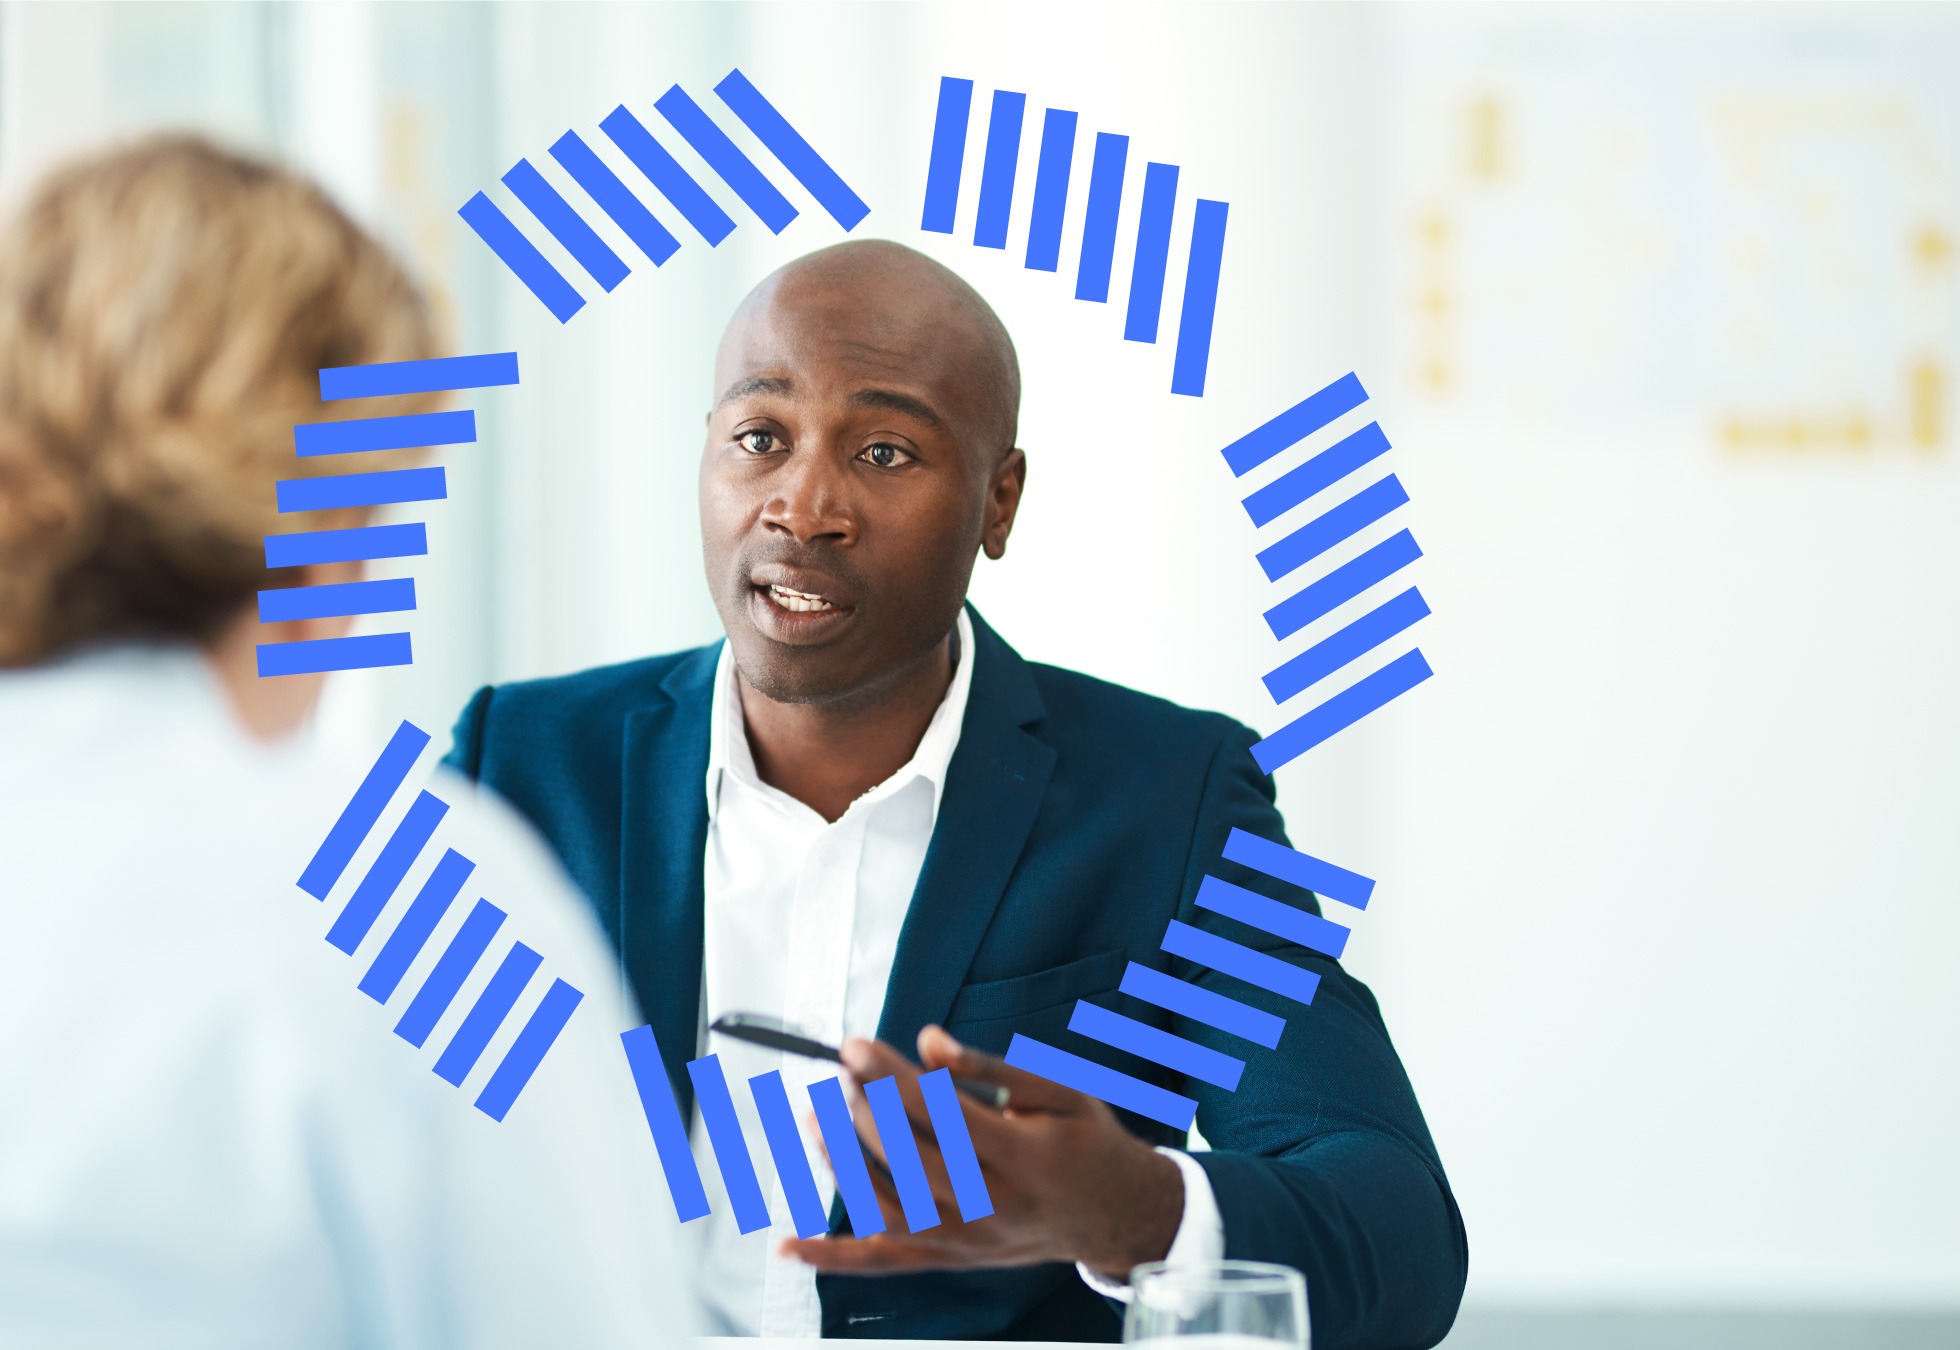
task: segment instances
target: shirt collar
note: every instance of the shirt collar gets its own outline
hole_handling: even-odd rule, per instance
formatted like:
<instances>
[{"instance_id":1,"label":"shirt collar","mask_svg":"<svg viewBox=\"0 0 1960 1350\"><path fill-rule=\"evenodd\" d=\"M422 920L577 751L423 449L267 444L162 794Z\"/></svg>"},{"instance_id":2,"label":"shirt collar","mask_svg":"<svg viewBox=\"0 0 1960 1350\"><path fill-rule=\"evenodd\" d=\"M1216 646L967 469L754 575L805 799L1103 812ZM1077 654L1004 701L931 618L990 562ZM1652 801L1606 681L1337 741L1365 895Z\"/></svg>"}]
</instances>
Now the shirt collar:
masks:
<instances>
[{"instance_id":1,"label":"shirt collar","mask_svg":"<svg viewBox=\"0 0 1960 1350\"><path fill-rule=\"evenodd\" d=\"M931 785L933 817L935 821L951 759L957 747L970 694L974 655L973 629L964 606L956 618L957 658L951 683L910 760L895 773L859 798L859 802L882 799L921 777ZM713 821L725 776L747 788L788 801L793 799L760 781L747 738L730 644L724 641L717 663L710 723L710 754L705 780L708 815Z\"/></svg>"}]
</instances>

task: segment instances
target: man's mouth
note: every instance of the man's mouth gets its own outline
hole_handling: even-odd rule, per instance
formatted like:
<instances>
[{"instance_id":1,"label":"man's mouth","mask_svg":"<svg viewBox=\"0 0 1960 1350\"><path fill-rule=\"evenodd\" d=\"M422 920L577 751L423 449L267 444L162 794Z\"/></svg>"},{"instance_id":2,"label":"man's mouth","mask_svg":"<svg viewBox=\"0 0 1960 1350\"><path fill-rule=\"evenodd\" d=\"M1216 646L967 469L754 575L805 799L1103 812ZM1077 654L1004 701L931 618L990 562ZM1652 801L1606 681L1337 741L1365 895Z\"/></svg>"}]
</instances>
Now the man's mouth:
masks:
<instances>
[{"instance_id":1,"label":"man's mouth","mask_svg":"<svg viewBox=\"0 0 1960 1350\"><path fill-rule=\"evenodd\" d=\"M832 611L837 607L820 595L802 592L777 584L767 586L768 595L776 604L791 612L800 613L814 613Z\"/></svg>"}]
</instances>

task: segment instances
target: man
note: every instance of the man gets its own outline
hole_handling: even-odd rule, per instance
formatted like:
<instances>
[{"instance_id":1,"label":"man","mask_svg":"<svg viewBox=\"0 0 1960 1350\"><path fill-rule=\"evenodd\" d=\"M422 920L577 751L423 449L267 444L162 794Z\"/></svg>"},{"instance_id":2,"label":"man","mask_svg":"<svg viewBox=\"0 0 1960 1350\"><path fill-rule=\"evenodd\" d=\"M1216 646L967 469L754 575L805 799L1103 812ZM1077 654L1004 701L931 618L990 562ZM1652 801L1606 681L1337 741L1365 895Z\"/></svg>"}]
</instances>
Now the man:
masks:
<instances>
[{"instance_id":1,"label":"man","mask_svg":"<svg viewBox=\"0 0 1960 1350\"><path fill-rule=\"evenodd\" d=\"M732 1010L773 1014L835 1044L857 1083L896 1074L922 1121L909 1046L924 1065L1007 1086L1007 1109L964 1104L996 1214L960 1224L935 1148L922 1145L946 1222L910 1235L887 1185L885 1234L852 1239L834 1202L830 1237L792 1240L780 1192L767 1231L741 1235L722 1197L700 1222L702 1296L732 1330L769 1335L1115 1340L1127 1271L1144 1260L1224 1257L1280 1261L1306 1272L1315 1348L1432 1346L1449 1329L1465 1278L1465 1236L1441 1167L1369 992L1330 960L1237 927L1190 904L1204 871L1259 885L1218 858L1230 828L1285 837L1244 726L1021 658L963 602L976 555L1003 556L1026 477L1016 435L1020 379L1010 338L984 301L949 270L897 244L860 240L802 258L767 278L738 308L720 345L700 483L706 571L728 642L561 679L480 690L460 718L451 762L502 792L554 842L614 937L685 1112L693 1107L686 1060L716 1052L731 1081L777 1069L797 1088L837 1070L706 1036L707 1021ZM1235 1093L1139 1061L1121 1066L1198 1099L1200 1128L1217 1151L1183 1154L1181 1135L999 1063L1017 1031L1103 1060L1118 1056L1065 1030L1083 996L1249 1061ZM1166 957L1158 946L1172 917L1264 947L1322 977L1310 1009ZM1114 991L1129 961L1164 969L1288 1019L1279 1048L1266 1051ZM761 1129L735 1083L752 1155L767 1158Z\"/></svg>"}]
</instances>

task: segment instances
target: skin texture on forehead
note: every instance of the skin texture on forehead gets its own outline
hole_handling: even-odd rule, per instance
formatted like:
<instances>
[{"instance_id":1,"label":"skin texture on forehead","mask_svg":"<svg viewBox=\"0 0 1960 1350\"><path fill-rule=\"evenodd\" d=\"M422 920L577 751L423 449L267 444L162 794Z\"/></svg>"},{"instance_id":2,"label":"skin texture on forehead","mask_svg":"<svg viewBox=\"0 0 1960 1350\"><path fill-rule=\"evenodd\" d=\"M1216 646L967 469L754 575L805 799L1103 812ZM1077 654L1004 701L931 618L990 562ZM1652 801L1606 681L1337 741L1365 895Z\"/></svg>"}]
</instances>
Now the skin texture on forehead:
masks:
<instances>
[{"instance_id":1,"label":"skin texture on forehead","mask_svg":"<svg viewBox=\"0 0 1960 1350\"><path fill-rule=\"evenodd\" d=\"M860 239L797 258L763 280L740 302L725 331L717 353L714 388L718 398L783 344L814 339L835 345L838 355L936 387L942 404L956 416L961 439L980 452L1006 453L1015 443L1020 395L1019 363L1008 331L985 300L957 273L918 251L890 241Z\"/></svg>"}]
</instances>

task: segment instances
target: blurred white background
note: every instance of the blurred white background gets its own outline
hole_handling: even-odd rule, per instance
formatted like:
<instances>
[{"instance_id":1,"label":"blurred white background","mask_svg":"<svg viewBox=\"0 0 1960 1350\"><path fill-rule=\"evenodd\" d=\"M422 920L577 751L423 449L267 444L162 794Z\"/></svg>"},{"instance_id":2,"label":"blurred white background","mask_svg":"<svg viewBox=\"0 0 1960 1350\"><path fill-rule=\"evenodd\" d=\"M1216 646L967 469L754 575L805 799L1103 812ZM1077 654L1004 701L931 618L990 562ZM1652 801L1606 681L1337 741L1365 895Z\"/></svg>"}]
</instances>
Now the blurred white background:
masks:
<instances>
[{"instance_id":1,"label":"blurred white background","mask_svg":"<svg viewBox=\"0 0 1960 1350\"><path fill-rule=\"evenodd\" d=\"M636 272L609 297L561 261L593 303L561 328L453 214L479 188L563 258L496 180L521 154L566 188L545 147L626 102L639 116L676 80L698 97L739 64L873 207L857 231L926 247L990 297L1021 344L1030 493L1007 561L980 569L975 602L1020 651L1277 728L1258 675L1377 601L1374 594L1278 647L1258 615L1291 587L1267 587L1252 555L1305 513L1253 532L1238 506L1235 485L1217 449L1351 368L1373 396L1336 431L1380 419L1413 502L1328 561L1408 525L1428 555L1413 571L1436 614L1414 630L1437 678L1278 774L1295 843L1381 880L1350 960L1379 993L1465 1211L1473 1251L1469 1307L1450 1346L1960 1345L1960 711L1960 476L1960 7L1069 6L0 4L0 173L13 191L60 153L152 126L200 126L308 167L414 260L452 317L460 350L519 350L523 385L471 395L485 439L446 451L452 498L433 509L412 669L337 676L318 734L363 764L400 716L444 728L473 687L697 644L719 632L700 577L693 486L713 341L734 300L775 263L843 236L775 163L759 160L805 213L774 239L709 175L741 228L715 251L688 237L658 272L620 241ZM1165 392L1192 198L1232 203L1209 392L1201 402ZM1163 344L1121 342L1121 301L1145 158L1183 165ZM1112 305L1070 299L1092 132L1133 137ZM1082 113L1060 275L1021 267L1041 108ZM970 246L987 102L995 87L1030 97L1007 252ZM958 233L918 231L935 89L946 73L977 82Z\"/></svg>"}]
</instances>

